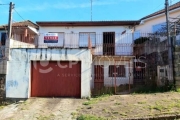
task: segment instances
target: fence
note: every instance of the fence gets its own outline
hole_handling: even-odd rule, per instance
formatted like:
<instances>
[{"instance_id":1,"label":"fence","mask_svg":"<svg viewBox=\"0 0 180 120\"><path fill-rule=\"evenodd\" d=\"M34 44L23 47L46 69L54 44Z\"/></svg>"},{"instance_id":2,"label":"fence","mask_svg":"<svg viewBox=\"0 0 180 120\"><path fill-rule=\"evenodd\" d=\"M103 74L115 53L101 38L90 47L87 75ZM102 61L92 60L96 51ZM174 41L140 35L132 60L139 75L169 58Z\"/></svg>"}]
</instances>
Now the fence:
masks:
<instances>
[{"instance_id":1,"label":"fence","mask_svg":"<svg viewBox=\"0 0 180 120\"><path fill-rule=\"evenodd\" d=\"M180 38L180 34L176 32L176 35L172 34L170 37L172 44L172 46L170 47L165 33L158 33L154 34L150 33L145 33L147 34L141 34L138 38L134 39L132 44L121 44L121 46L123 45L127 48L131 47L133 48L133 52L130 56L126 56L127 54L123 56L122 55L113 57L114 56L104 56L107 57L103 59L101 55L101 62L98 61L100 60L96 60L95 64L96 66L94 71L97 71L97 73L94 73L94 78L98 78L96 76L100 76L100 75L104 74L104 78L100 78L104 80L97 80L100 81L104 81L102 82L94 82L94 87L93 92L96 94L101 94L105 92L113 92L118 93L126 91L126 92L130 92L132 88L139 86L139 85L144 86L152 86L155 90L157 86L158 87L163 87L163 89L167 90L171 87L172 87L174 83L176 83L176 87L180 87L180 43L179 45ZM173 75L172 75L170 70L169 63L168 50L171 48L173 52L172 60L173 64ZM97 65L102 68L98 71L97 67ZM174 76L174 81L171 80L171 76ZM111 85L107 83L111 81ZM114 74L111 77L110 73ZM123 65L123 68L119 67ZM108 68L107 68L103 66L108 66ZM104 73L100 72L104 70ZM123 74L125 75L123 76L119 76ZM101 64L96 64L99 62ZM96 74L99 72L99 74L99 75Z\"/></svg>"}]
</instances>

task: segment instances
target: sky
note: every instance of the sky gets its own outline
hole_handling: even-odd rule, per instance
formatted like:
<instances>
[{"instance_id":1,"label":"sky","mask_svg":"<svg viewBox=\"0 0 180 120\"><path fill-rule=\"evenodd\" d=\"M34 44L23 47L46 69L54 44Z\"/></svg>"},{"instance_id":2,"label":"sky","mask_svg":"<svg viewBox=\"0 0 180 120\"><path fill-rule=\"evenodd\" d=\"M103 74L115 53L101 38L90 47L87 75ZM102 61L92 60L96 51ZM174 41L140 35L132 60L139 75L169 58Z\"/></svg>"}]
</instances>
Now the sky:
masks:
<instances>
[{"instance_id":1,"label":"sky","mask_svg":"<svg viewBox=\"0 0 180 120\"><path fill-rule=\"evenodd\" d=\"M91 19L91 0L0 0L0 4L8 4L12 1L15 5L15 9L13 12L13 22L17 22L25 20L31 20L32 22L41 21L90 21ZM165 6L164 7L165 0L92 0L92 19L93 21L124 20L138 20L143 17L156 11L164 8ZM9 6L7 5L0 5L0 25L9 23L8 22ZM171 0L171 4L173 4L179 1L180 1L180 0Z\"/></svg>"}]
</instances>

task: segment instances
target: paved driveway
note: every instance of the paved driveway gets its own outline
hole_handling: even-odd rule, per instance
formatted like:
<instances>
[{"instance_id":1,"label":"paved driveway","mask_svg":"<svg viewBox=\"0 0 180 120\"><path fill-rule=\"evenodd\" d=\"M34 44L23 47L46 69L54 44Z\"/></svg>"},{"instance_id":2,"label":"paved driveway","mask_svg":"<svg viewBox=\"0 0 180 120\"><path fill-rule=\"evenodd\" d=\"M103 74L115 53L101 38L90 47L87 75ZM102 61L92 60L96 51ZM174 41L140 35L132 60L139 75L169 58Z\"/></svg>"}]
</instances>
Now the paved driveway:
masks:
<instances>
[{"instance_id":1,"label":"paved driveway","mask_svg":"<svg viewBox=\"0 0 180 120\"><path fill-rule=\"evenodd\" d=\"M12 104L7 106L0 110L0 119L3 120L72 120L72 116L73 117L71 114L82 107L82 104L84 100L80 99L75 99L57 98L32 98L25 101L26 102L21 102L17 104Z\"/></svg>"}]
</instances>

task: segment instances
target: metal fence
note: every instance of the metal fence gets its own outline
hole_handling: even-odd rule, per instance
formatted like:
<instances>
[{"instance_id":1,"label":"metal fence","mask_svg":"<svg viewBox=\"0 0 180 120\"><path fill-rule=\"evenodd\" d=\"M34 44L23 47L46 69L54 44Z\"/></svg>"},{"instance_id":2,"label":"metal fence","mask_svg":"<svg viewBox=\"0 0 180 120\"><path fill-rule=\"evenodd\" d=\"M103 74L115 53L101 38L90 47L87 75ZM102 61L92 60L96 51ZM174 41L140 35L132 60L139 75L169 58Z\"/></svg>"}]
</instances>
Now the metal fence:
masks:
<instances>
[{"instance_id":1,"label":"metal fence","mask_svg":"<svg viewBox=\"0 0 180 120\"><path fill-rule=\"evenodd\" d=\"M172 33L170 37L172 43L171 47L168 42L166 33L154 33L156 34L148 33L141 33L138 38L134 39L132 44L120 44L127 48L131 47L133 52L130 56L123 55L115 56L111 55L99 56L101 62L99 62L99 58L95 63L96 67L98 65L102 67L100 70L99 75L104 74L104 77L101 77L101 83L95 81L94 84L94 89L93 89L95 94L101 94L105 92L121 93L122 92L130 92L140 86L146 86L144 87L150 86L155 89L159 87L163 87L163 89L167 90L174 86L179 87L180 85L180 43L179 45L180 38L180 34L176 32L176 35ZM168 49L172 49L173 53L172 59L173 65L173 76L169 64ZM175 77L173 81L171 80L171 76ZM97 75L98 77L97 73L94 73L95 79ZM113 76L109 75L112 71ZM120 76L120 74L124 74L124 76ZM103 67L107 65L109 67ZM100 72L104 70L104 73ZM123 65L123 68L120 66ZM107 83L112 83L110 84Z\"/></svg>"}]
</instances>

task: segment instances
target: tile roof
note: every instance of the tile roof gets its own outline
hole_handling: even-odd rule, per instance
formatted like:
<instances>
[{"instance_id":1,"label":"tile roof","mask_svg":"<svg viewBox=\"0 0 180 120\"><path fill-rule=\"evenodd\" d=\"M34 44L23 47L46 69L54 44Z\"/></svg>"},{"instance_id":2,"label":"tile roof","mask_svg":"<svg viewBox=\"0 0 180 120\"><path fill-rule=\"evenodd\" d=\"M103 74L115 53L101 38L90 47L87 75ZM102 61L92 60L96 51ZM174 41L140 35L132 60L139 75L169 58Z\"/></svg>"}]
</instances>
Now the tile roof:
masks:
<instances>
[{"instance_id":1,"label":"tile roof","mask_svg":"<svg viewBox=\"0 0 180 120\"><path fill-rule=\"evenodd\" d=\"M160 14L165 13L165 9L161 9L163 10L160 10L149 15L142 18L140 19L142 20L155 16ZM179 8L180 8L180 2L178 2L174 4L170 6L169 7L169 11Z\"/></svg>"},{"instance_id":2,"label":"tile roof","mask_svg":"<svg viewBox=\"0 0 180 120\"><path fill-rule=\"evenodd\" d=\"M18 22L12 23L13 28L14 27L23 27L30 26L36 28L37 29L40 27L38 25L34 23L29 20L27 20L25 21ZM6 25L0 25L0 29L4 29L4 27L8 27L7 23Z\"/></svg>"}]
</instances>

